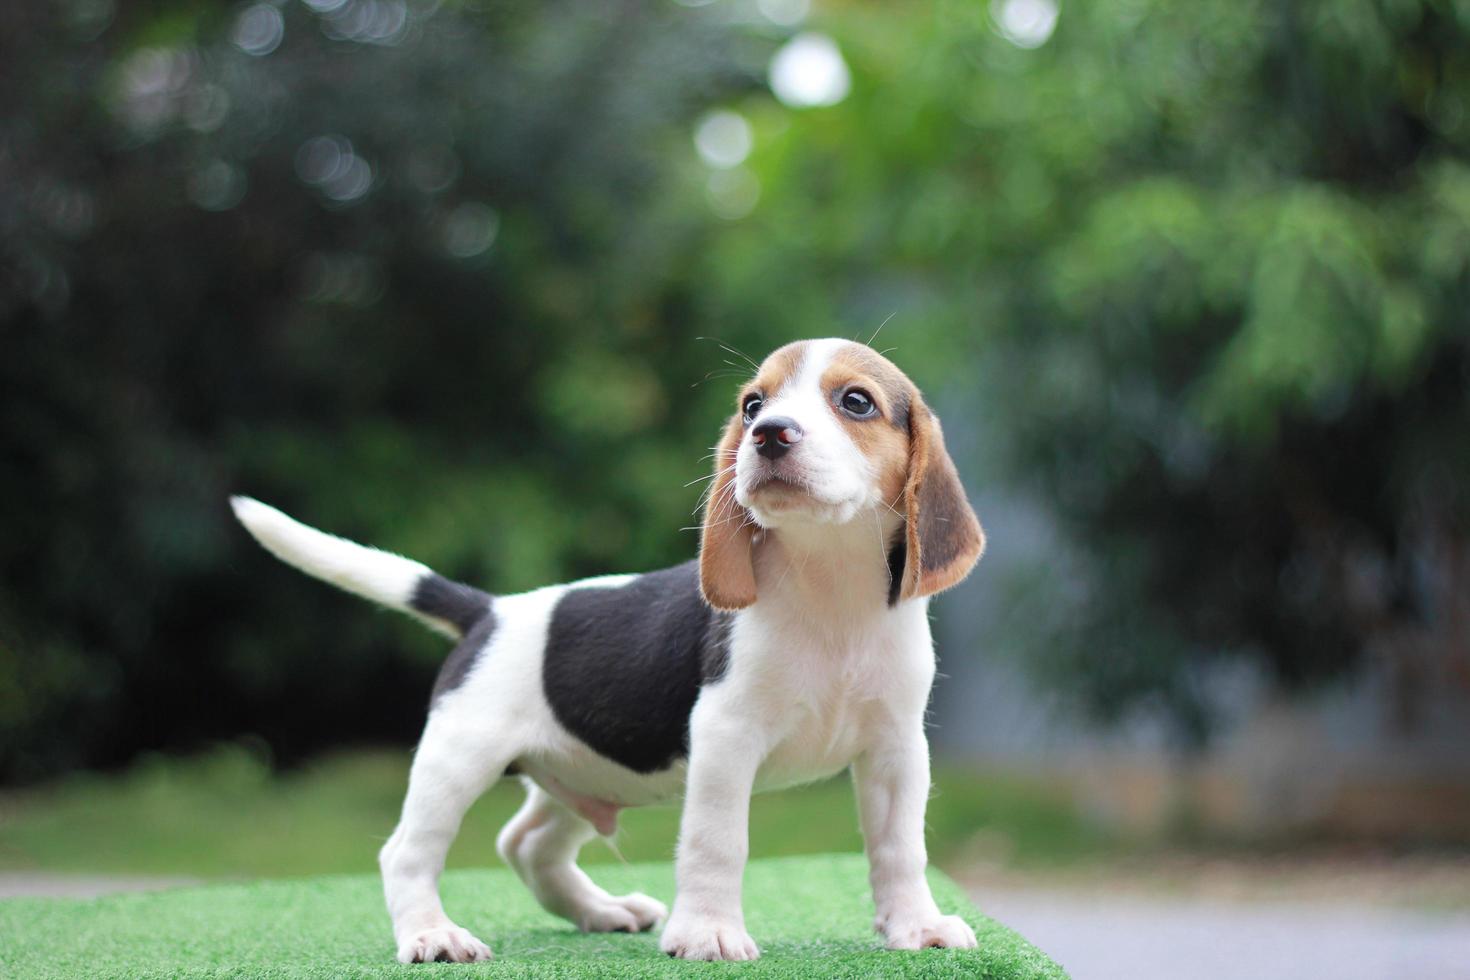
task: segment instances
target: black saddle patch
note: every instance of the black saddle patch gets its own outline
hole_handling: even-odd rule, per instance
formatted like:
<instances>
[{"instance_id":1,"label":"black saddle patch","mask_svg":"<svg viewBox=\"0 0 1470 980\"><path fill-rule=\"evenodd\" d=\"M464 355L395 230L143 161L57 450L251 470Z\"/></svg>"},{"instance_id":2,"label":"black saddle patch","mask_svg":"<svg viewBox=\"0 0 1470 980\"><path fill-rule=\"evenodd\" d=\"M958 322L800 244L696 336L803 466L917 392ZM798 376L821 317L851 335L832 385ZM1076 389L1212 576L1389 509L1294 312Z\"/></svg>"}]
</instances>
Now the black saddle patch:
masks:
<instances>
[{"instance_id":1,"label":"black saddle patch","mask_svg":"<svg viewBox=\"0 0 1470 980\"><path fill-rule=\"evenodd\" d=\"M430 699L430 708L445 694L457 688L463 681L494 634L497 623L492 606L487 606L483 615L468 631L453 649L439 670Z\"/></svg>"},{"instance_id":2,"label":"black saddle patch","mask_svg":"<svg viewBox=\"0 0 1470 980\"><path fill-rule=\"evenodd\" d=\"M460 632L461 638L441 667L436 679L430 699L431 709L441 696L459 687L493 634L496 626L492 596L482 591L431 572L418 581L408 604L416 611L450 623Z\"/></svg>"},{"instance_id":3,"label":"black saddle patch","mask_svg":"<svg viewBox=\"0 0 1470 980\"><path fill-rule=\"evenodd\" d=\"M552 612L543 664L543 688L554 715L564 727L598 753L636 772L649 773L667 768L688 753L688 720L702 684L717 682L727 670L730 615L713 610L700 595L697 563L689 562L669 569L643 574L622 586L574 588L565 593Z\"/></svg>"},{"instance_id":4,"label":"black saddle patch","mask_svg":"<svg viewBox=\"0 0 1470 980\"><path fill-rule=\"evenodd\" d=\"M416 611L448 622L457 628L461 635L467 634L471 629L490 609L492 598L489 594L467 585L447 579L435 573L428 573L417 582L409 603Z\"/></svg>"}]
</instances>

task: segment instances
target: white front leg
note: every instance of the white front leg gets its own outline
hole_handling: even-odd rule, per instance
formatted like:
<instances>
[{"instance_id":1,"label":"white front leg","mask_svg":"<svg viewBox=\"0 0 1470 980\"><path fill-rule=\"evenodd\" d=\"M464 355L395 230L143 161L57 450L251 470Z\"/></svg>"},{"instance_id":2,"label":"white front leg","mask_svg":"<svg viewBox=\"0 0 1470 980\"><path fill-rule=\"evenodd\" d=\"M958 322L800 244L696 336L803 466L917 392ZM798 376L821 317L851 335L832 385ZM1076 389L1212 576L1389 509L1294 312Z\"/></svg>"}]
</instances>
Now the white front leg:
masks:
<instances>
[{"instance_id":1,"label":"white front leg","mask_svg":"<svg viewBox=\"0 0 1470 980\"><path fill-rule=\"evenodd\" d=\"M889 949L917 949L927 947L974 948L977 944L973 930L958 916L941 914L933 899L925 874L927 855L924 837L924 818L930 787L928 746L922 730L922 719L918 719L880 735L878 741L853 764L854 776L876 910L874 927L885 937Z\"/></svg>"},{"instance_id":2,"label":"white front leg","mask_svg":"<svg viewBox=\"0 0 1470 980\"><path fill-rule=\"evenodd\" d=\"M691 716L691 748L676 865L676 892L673 910L661 937L660 948L671 956L697 960L754 960L760 952L745 929L741 901L742 877L748 854L749 807L755 776L766 750L764 742L749 724L740 725L722 716L717 705L701 701Z\"/></svg>"}]
</instances>

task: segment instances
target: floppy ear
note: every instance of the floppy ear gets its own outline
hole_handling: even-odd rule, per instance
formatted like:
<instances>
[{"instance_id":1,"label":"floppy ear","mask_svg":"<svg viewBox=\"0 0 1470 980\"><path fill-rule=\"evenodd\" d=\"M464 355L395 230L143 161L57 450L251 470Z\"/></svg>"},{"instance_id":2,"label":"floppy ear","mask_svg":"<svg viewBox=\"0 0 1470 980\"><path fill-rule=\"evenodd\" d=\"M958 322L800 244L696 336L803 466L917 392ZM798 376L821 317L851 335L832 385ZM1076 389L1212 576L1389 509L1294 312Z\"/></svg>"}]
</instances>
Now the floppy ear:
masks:
<instances>
[{"instance_id":1,"label":"floppy ear","mask_svg":"<svg viewBox=\"0 0 1470 980\"><path fill-rule=\"evenodd\" d=\"M756 602L756 590L751 552L756 525L752 517L735 499L735 462L743 431L741 416L732 417L714 454L715 474L705 507L701 536L700 561L700 587L705 600L715 608L729 610L744 608Z\"/></svg>"},{"instance_id":2,"label":"floppy ear","mask_svg":"<svg viewBox=\"0 0 1470 980\"><path fill-rule=\"evenodd\" d=\"M977 517L968 502L954 465L945 448L939 421L922 401L915 397L911 408L909 424L910 436L909 470L903 493L906 521L906 551L901 593L902 598L928 596L947 589L964 579L984 551L985 537Z\"/></svg>"}]
</instances>

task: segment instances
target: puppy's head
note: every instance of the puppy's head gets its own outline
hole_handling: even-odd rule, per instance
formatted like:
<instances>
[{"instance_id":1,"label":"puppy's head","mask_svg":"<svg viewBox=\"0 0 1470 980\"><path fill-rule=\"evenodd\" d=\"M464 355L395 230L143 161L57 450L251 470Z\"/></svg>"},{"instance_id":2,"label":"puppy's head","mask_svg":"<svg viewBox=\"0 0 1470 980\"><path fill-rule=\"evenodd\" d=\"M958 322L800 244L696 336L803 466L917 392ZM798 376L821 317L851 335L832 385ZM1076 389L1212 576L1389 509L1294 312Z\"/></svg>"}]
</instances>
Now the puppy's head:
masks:
<instances>
[{"instance_id":1,"label":"puppy's head","mask_svg":"<svg viewBox=\"0 0 1470 980\"><path fill-rule=\"evenodd\" d=\"M701 549L701 584L706 600L720 609L744 608L757 599L751 549L756 529L777 529L795 524L841 524L888 509L903 515L905 528L894 550L902 549L902 579L894 598L925 597L963 580L982 552L985 538L944 446L938 419L926 406L916 386L891 362L864 345L839 339L792 343L773 352L738 396L737 406L715 451L715 476L705 511Z\"/></svg>"}]
</instances>

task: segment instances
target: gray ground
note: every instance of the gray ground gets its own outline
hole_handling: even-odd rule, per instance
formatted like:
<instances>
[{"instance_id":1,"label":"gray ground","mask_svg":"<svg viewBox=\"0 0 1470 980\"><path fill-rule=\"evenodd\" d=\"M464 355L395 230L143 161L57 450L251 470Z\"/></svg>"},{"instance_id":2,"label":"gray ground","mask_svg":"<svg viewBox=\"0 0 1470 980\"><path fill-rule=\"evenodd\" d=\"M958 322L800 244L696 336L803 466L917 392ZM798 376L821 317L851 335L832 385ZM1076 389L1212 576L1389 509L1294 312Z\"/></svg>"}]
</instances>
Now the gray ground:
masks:
<instances>
[{"instance_id":1,"label":"gray ground","mask_svg":"<svg viewBox=\"0 0 1470 980\"><path fill-rule=\"evenodd\" d=\"M1206 898L1127 895L1111 899L1096 893L1008 887L970 889L984 912L1010 925L1047 952L1079 980L1241 980L1328 978L1332 980L1463 980L1470 977L1470 911L1438 912L1353 903L1245 902Z\"/></svg>"}]
</instances>

